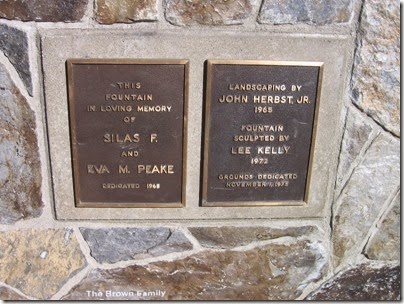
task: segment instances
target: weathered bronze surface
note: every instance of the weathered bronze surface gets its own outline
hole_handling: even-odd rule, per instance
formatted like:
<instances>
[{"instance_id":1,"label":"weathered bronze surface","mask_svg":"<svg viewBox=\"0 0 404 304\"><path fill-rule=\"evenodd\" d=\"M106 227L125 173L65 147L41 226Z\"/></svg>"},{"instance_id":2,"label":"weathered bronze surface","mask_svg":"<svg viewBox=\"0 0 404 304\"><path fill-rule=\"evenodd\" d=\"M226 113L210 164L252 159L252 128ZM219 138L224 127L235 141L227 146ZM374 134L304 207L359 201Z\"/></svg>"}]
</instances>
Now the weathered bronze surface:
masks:
<instances>
[{"instance_id":1,"label":"weathered bronze surface","mask_svg":"<svg viewBox=\"0 0 404 304\"><path fill-rule=\"evenodd\" d=\"M207 60L207 71L205 123L205 137L202 200L202 206L241 206L264 205L302 205L306 203L310 177L310 160L313 154L315 133L318 110L322 69L322 63L314 62L284 62L225 60Z\"/></svg>"},{"instance_id":2,"label":"weathered bronze surface","mask_svg":"<svg viewBox=\"0 0 404 304\"><path fill-rule=\"evenodd\" d=\"M185 189L186 134L188 72L188 60L129 60L107 59L101 60L73 59L67 61L69 108L76 207L182 207L185 203L184 193Z\"/></svg>"}]
</instances>

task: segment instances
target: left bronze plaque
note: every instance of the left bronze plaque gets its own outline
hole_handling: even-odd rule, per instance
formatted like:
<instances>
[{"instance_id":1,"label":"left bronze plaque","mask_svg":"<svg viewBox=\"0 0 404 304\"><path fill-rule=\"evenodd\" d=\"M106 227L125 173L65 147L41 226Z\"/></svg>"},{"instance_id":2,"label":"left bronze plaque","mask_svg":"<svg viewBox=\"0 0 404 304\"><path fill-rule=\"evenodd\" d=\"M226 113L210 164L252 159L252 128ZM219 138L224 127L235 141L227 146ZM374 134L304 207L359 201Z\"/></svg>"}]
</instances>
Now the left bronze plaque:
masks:
<instances>
[{"instance_id":1,"label":"left bronze plaque","mask_svg":"<svg viewBox=\"0 0 404 304\"><path fill-rule=\"evenodd\" d=\"M69 59L67 63L68 90L74 184L76 207L183 207L185 203L185 187L188 69L188 60L136 60L114 59Z\"/></svg>"}]
</instances>

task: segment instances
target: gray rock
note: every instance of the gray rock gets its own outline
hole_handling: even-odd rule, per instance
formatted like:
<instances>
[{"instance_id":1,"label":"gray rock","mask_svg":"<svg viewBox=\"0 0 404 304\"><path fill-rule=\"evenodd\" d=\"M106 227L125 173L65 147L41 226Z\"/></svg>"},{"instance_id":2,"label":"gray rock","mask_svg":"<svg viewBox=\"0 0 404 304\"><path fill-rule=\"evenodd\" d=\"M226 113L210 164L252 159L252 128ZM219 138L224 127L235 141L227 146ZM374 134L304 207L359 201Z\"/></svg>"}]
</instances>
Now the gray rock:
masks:
<instances>
[{"instance_id":1,"label":"gray rock","mask_svg":"<svg viewBox=\"0 0 404 304\"><path fill-rule=\"evenodd\" d=\"M144 258L153 257L175 252L179 252L192 249L192 245L186 237L181 232L177 231L172 232L167 228L160 228L108 228L98 229L80 228L81 233L88 244L90 248L92 257L101 263L115 263L121 261Z\"/></svg>"},{"instance_id":2,"label":"gray rock","mask_svg":"<svg viewBox=\"0 0 404 304\"><path fill-rule=\"evenodd\" d=\"M246 18L250 15L252 9L251 0L217 0L199 1L177 0L164 0L165 10L165 16L168 22L179 26L202 25L227 25L242 24Z\"/></svg>"},{"instance_id":3,"label":"gray rock","mask_svg":"<svg viewBox=\"0 0 404 304\"><path fill-rule=\"evenodd\" d=\"M392 207L388 212L385 217L378 226L378 230L375 235L371 238L365 250L365 253L368 258L374 260L400 260L400 193L398 193L394 200Z\"/></svg>"},{"instance_id":4,"label":"gray rock","mask_svg":"<svg viewBox=\"0 0 404 304\"><path fill-rule=\"evenodd\" d=\"M31 78L28 50L28 39L26 33L22 31L4 24L0 24L0 49L13 65L23 82L27 89L28 93L32 96L32 82ZM1 10L1 1L0 3L0 12Z\"/></svg>"},{"instance_id":5,"label":"gray rock","mask_svg":"<svg viewBox=\"0 0 404 304\"><path fill-rule=\"evenodd\" d=\"M276 1L268 0L264 0L264 1L259 14L258 21L264 24L301 24L299 23L321 25L337 23L345 23L350 20L352 13L354 1L348 0L327 0L323 1L311 0L303 0L299 1L293 0Z\"/></svg>"},{"instance_id":6,"label":"gray rock","mask_svg":"<svg viewBox=\"0 0 404 304\"><path fill-rule=\"evenodd\" d=\"M362 243L370 228L378 217L381 211L381 208L388 198L396 191L399 186L400 180L400 143L391 136L381 134L374 141L367 151L362 162L355 168L350 179L334 207L333 230L333 238L335 261L338 265L341 260L347 258L353 253L363 251L358 246Z\"/></svg>"},{"instance_id":7,"label":"gray rock","mask_svg":"<svg viewBox=\"0 0 404 304\"><path fill-rule=\"evenodd\" d=\"M365 0L361 18L351 85L352 95L352 101L365 112L381 125L396 135L400 136L400 5L398 1L392 0L383 1L373 0Z\"/></svg>"},{"instance_id":8,"label":"gray rock","mask_svg":"<svg viewBox=\"0 0 404 304\"><path fill-rule=\"evenodd\" d=\"M385 265L381 267L369 264L357 265L341 272L322 285L319 289L310 294L305 300L326 301L393 301L400 300L401 295L400 292L400 266Z\"/></svg>"},{"instance_id":9,"label":"gray rock","mask_svg":"<svg viewBox=\"0 0 404 304\"><path fill-rule=\"evenodd\" d=\"M364 146L368 141L372 139L371 135L373 130L372 125L368 123L365 119L354 110L349 110L348 113L345 126L345 131L343 137L339 159L338 171L337 178L337 189L342 187L341 183L342 183L347 173L350 173L352 164L357 158Z\"/></svg>"},{"instance_id":10,"label":"gray rock","mask_svg":"<svg viewBox=\"0 0 404 304\"><path fill-rule=\"evenodd\" d=\"M183 233L179 231L175 230L171 234L167 240L163 243L153 248L147 249L147 254L143 254L135 257L154 257L176 252L180 252L189 250L193 249L193 245Z\"/></svg>"},{"instance_id":11,"label":"gray rock","mask_svg":"<svg viewBox=\"0 0 404 304\"><path fill-rule=\"evenodd\" d=\"M5 67L0 64L0 179L0 223L5 224L11 224L19 220L37 217L41 215L43 207L43 203L41 197L41 177L40 162L36 135L35 131L36 127L34 113L30 108L26 100L12 81Z\"/></svg>"},{"instance_id":12,"label":"gray rock","mask_svg":"<svg viewBox=\"0 0 404 304\"><path fill-rule=\"evenodd\" d=\"M80 21L84 15L88 2L87 0L55 0L51 1L43 0L31 0L29 1L21 0L5 1L0 1L0 18L3 18L13 20L45 22L69 22Z\"/></svg>"}]
</instances>

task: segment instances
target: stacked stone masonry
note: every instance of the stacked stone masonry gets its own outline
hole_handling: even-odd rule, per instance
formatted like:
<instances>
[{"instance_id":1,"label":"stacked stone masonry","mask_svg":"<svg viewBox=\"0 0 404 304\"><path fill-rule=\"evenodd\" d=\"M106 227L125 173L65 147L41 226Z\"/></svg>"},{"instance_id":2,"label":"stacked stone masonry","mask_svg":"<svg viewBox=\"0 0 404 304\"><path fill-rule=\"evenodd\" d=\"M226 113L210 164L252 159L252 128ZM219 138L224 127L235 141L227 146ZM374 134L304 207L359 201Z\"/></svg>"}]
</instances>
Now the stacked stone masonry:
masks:
<instances>
[{"instance_id":1,"label":"stacked stone masonry","mask_svg":"<svg viewBox=\"0 0 404 304\"><path fill-rule=\"evenodd\" d=\"M0 266L0 300L99 300L293 300L400 300L400 149L399 2L391 0L322 1L224 0L197 1L193 0L104 0L34 1L0 0ZM350 64L352 75L346 75L347 88L344 101L345 112L341 119L339 163L336 182L332 190L333 201L321 218L311 219L238 221L220 222L210 221L161 223L156 221L144 224L135 222L85 221L66 222L55 220L47 153L45 105L41 65L40 29L65 28L72 26L85 29L95 28L108 34L111 28L134 32L138 30L154 31L167 30L174 33L216 31L225 35L256 31L284 35L347 35L352 39Z\"/></svg>"}]
</instances>

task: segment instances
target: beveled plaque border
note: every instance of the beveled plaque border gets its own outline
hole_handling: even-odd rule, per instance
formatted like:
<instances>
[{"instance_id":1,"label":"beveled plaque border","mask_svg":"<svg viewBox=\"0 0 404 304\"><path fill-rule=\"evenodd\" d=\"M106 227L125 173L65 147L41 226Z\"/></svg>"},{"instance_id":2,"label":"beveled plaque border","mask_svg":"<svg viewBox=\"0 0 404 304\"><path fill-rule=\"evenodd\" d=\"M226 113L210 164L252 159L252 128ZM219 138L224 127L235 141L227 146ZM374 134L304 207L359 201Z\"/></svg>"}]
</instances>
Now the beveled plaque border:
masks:
<instances>
[{"instance_id":1,"label":"beveled plaque border","mask_svg":"<svg viewBox=\"0 0 404 304\"><path fill-rule=\"evenodd\" d=\"M71 157L72 163L74 196L75 206L79 208L181 208L186 206L186 201L187 149L188 108L189 84L189 60L183 59L118 59L114 58L94 59L72 59L70 58L66 60L67 86L68 93L69 117L70 137ZM76 136L76 124L74 110L75 105L73 95L74 91L72 77L72 70L74 65L81 65L86 65L173 65L184 65L184 76L183 123L182 160L181 201L173 203L147 203L143 202L135 203L108 203L80 202L79 197L80 187L79 189L78 156Z\"/></svg>"},{"instance_id":2,"label":"beveled plaque border","mask_svg":"<svg viewBox=\"0 0 404 304\"><path fill-rule=\"evenodd\" d=\"M205 120L204 137L202 184L201 207L231 207L266 206L303 206L308 204L308 197L309 197L312 168L314 154L318 119L324 64L323 62L301 61L281 61L259 60L211 59L206 60L206 86L204 122ZM319 67L319 73L317 86L316 103L314 111L313 125L312 130L312 139L311 139L307 174L304 197L303 201L286 201L248 201L226 202L221 201L213 202L207 202L209 153L210 115L212 84L212 66L216 64L219 65L240 65L283 66L302 66Z\"/></svg>"}]
</instances>

